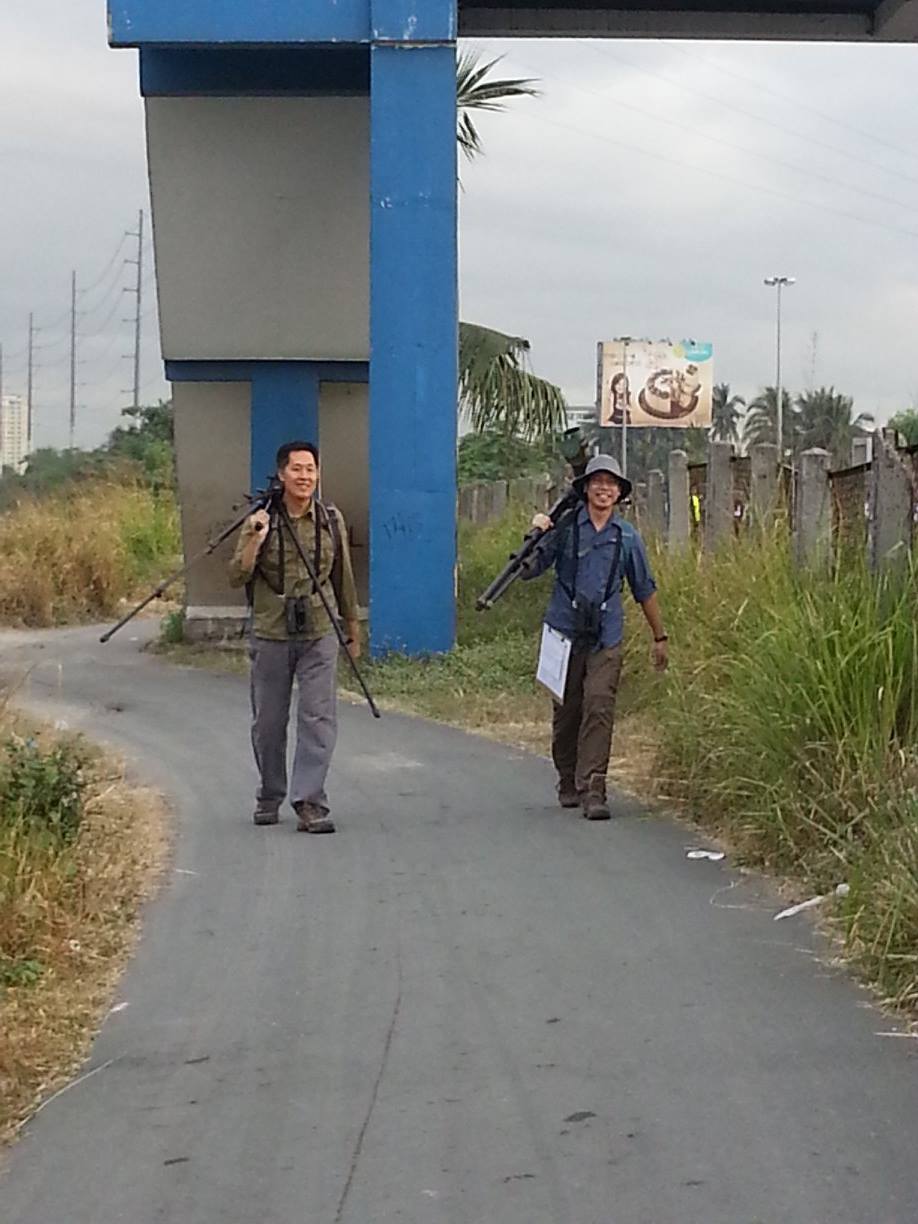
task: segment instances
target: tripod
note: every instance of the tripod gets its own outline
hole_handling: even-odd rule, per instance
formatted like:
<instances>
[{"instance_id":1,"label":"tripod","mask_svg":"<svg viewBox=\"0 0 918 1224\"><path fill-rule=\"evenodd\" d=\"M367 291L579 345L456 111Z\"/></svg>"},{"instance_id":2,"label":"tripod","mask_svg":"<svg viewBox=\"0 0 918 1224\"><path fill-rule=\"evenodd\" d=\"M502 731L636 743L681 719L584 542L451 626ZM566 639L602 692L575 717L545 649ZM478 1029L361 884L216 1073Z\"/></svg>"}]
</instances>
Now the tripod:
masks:
<instances>
[{"instance_id":1,"label":"tripod","mask_svg":"<svg viewBox=\"0 0 918 1224\"><path fill-rule=\"evenodd\" d=\"M294 528L282 498L282 488L276 479L271 479L266 490L260 490L248 497L249 505L244 513L235 520L184 565L169 575L144 599L115 625L99 638L104 645L122 628L201 560L210 555L226 540L239 530L252 514L260 510L271 510L278 516L281 530L286 530L312 583L320 598L352 671L374 717L378 719L381 714L350 651L342 629L337 610L333 608L327 596ZM320 529L317 521L316 530Z\"/></svg>"}]
</instances>

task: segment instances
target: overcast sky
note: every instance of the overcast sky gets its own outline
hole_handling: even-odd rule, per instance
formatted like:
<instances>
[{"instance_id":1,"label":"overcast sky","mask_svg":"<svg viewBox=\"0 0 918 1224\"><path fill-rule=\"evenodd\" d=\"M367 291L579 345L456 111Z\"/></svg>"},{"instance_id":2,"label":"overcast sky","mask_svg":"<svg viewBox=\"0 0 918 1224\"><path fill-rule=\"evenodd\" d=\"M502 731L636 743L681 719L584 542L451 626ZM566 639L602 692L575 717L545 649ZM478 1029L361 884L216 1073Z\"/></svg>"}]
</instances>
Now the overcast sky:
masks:
<instances>
[{"instance_id":1,"label":"overcast sky","mask_svg":"<svg viewBox=\"0 0 918 1224\"><path fill-rule=\"evenodd\" d=\"M882 420L918 396L918 48L824 45L520 42L482 45L486 54L505 54L500 74L539 77L543 96L480 120L487 156L462 170L462 317L530 338L536 372L559 383L572 403L590 403L594 397L596 340L622 335L710 340L715 345L715 376L749 398L775 374L774 294L761 280L776 272L798 278L785 297L784 381L793 389L832 383ZM0 153L4 187L0 209L0 338L6 352L5 390L25 392L26 317L33 309L40 331L35 390L37 444L66 444L69 394L68 318L71 268L79 272L82 333L77 442L95 445L116 422L131 378L132 296L120 293L136 273L120 261L133 252L124 236L148 201L135 54L106 47L104 0L7 0L0 9ZM143 395L148 402L164 394L151 291L144 308Z\"/></svg>"}]
</instances>

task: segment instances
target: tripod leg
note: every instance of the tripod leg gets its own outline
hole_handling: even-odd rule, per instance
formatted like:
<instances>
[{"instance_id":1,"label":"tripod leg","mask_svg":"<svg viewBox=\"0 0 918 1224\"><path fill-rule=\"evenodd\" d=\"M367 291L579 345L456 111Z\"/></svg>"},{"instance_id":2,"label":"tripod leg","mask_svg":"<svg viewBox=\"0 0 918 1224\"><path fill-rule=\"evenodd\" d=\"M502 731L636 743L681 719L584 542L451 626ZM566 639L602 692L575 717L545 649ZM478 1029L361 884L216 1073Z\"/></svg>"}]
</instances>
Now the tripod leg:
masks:
<instances>
[{"instance_id":1,"label":"tripod leg","mask_svg":"<svg viewBox=\"0 0 918 1224\"><path fill-rule=\"evenodd\" d=\"M317 591L351 669L374 717L379 719L381 715L357 665L350 652L347 641L342 630L337 609L333 609L319 581L314 569L291 522L285 506L281 502L279 511L280 521L290 537L312 583ZM320 528L317 522L316 529Z\"/></svg>"}]
</instances>

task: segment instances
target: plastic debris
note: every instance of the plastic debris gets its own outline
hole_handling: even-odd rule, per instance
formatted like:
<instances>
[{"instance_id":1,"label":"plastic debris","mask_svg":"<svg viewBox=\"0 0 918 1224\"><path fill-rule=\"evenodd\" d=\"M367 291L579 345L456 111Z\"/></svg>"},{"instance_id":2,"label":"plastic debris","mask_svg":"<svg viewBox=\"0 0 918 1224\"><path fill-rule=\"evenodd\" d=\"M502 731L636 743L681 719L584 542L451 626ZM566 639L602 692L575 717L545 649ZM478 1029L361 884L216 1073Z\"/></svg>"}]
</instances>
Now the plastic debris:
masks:
<instances>
[{"instance_id":1,"label":"plastic debris","mask_svg":"<svg viewBox=\"0 0 918 1224\"><path fill-rule=\"evenodd\" d=\"M775 922L787 918L792 917L804 911L817 907L832 897L844 898L850 894L850 886L846 883L841 883L829 894L822 894L812 897L807 900L791 906L781 911L773 917Z\"/></svg>"},{"instance_id":2,"label":"plastic debris","mask_svg":"<svg viewBox=\"0 0 918 1224\"><path fill-rule=\"evenodd\" d=\"M686 858L690 860L706 860L714 862L720 862L726 857L725 852L714 850L698 848L691 849L686 853Z\"/></svg>"}]
</instances>

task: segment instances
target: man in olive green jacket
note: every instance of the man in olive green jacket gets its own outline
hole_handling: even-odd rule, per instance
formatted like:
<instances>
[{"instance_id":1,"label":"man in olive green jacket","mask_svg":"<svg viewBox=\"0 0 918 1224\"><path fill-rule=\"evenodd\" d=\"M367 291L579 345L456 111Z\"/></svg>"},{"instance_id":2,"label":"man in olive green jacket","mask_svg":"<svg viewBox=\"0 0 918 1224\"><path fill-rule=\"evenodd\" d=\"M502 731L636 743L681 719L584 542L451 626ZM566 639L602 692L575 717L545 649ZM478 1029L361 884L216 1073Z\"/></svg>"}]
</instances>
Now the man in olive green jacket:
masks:
<instances>
[{"instance_id":1,"label":"man in olive green jacket","mask_svg":"<svg viewBox=\"0 0 918 1224\"><path fill-rule=\"evenodd\" d=\"M295 441L281 446L276 457L284 514L259 509L244 523L230 567L231 585L248 587L252 610L251 645L252 741L260 779L254 816L256 826L277 824L281 805L288 794L287 759L287 726L294 678L298 687L296 746L289 795L301 832L334 833L325 786L337 735L336 671L339 643L321 597L310 578L284 520L288 519L313 567L329 605L340 614L353 659L360 655L358 604L344 519L335 507L322 505L316 494L320 474L318 449L311 443Z\"/></svg>"}]
</instances>

